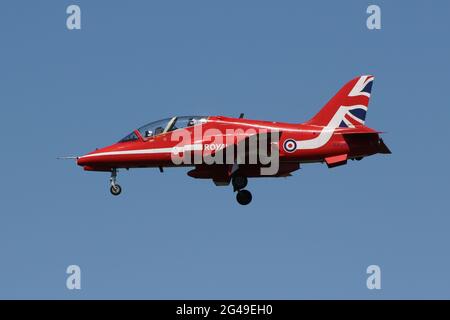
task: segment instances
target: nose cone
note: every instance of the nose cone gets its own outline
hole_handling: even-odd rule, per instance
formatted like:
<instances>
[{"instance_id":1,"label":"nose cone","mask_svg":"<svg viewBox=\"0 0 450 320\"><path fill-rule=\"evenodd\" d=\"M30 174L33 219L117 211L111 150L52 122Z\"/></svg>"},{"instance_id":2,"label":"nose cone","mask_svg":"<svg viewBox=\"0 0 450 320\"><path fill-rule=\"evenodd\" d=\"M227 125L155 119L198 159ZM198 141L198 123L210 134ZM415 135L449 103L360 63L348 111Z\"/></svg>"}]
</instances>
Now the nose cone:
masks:
<instances>
[{"instance_id":1,"label":"nose cone","mask_svg":"<svg viewBox=\"0 0 450 320\"><path fill-rule=\"evenodd\" d=\"M85 155L79 157L77 161L77 165L84 167L84 169L89 171L96 170L95 168L98 167L102 166L102 160L103 160L101 156L99 156L104 148L100 149L97 149Z\"/></svg>"},{"instance_id":2,"label":"nose cone","mask_svg":"<svg viewBox=\"0 0 450 320\"><path fill-rule=\"evenodd\" d=\"M80 156L77 161L77 165L84 167L85 166L89 164L89 163L88 159L84 156Z\"/></svg>"},{"instance_id":3,"label":"nose cone","mask_svg":"<svg viewBox=\"0 0 450 320\"><path fill-rule=\"evenodd\" d=\"M116 144L96 150L89 153L78 158L77 163L78 165L83 167L86 171L108 171L116 165L114 154L118 147Z\"/></svg>"},{"instance_id":4,"label":"nose cone","mask_svg":"<svg viewBox=\"0 0 450 320\"><path fill-rule=\"evenodd\" d=\"M77 164L82 167L85 169L83 170L91 171L95 170L95 168L98 164L98 160L95 158L98 158L94 155L99 152L97 150L84 155L79 157L77 161Z\"/></svg>"}]
</instances>

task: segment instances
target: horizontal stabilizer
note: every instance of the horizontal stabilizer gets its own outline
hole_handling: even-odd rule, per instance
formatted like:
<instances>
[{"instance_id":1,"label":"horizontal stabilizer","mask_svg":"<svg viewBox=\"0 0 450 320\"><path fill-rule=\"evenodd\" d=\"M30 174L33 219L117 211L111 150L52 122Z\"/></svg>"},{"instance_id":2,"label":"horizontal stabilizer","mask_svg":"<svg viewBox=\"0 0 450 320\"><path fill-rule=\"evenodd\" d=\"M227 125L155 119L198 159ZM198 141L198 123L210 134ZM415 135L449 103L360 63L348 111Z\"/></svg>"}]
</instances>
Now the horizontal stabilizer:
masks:
<instances>
[{"instance_id":1,"label":"horizontal stabilizer","mask_svg":"<svg viewBox=\"0 0 450 320\"><path fill-rule=\"evenodd\" d=\"M341 155L333 156L325 158L325 162L326 162L329 168L331 168L342 165L345 165L347 162L348 155L347 154L343 154Z\"/></svg>"},{"instance_id":2,"label":"horizontal stabilizer","mask_svg":"<svg viewBox=\"0 0 450 320\"><path fill-rule=\"evenodd\" d=\"M339 132L336 132L344 135L362 135L367 134L365 135L379 134L383 134L387 132L377 131L369 131L366 129L361 129L359 130L347 130Z\"/></svg>"}]
</instances>

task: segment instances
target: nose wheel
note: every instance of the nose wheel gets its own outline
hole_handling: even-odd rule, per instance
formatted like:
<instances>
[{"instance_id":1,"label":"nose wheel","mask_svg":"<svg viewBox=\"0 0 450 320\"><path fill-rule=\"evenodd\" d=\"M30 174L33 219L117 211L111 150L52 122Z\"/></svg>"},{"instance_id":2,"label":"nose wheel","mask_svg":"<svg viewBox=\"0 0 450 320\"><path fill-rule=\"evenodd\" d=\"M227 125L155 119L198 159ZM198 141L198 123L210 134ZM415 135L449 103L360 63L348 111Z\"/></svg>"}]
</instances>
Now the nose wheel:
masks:
<instances>
[{"instance_id":1,"label":"nose wheel","mask_svg":"<svg viewBox=\"0 0 450 320\"><path fill-rule=\"evenodd\" d=\"M247 186L248 182L248 181L247 177L239 175L236 175L232 177L233 192L237 191L236 198L237 202L241 205L248 205L252 200L252 195L250 191L243 189Z\"/></svg>"},{"instance_id":2,"label":"nose wheel","mask_svg":"<svg viewBox=\"0 0 450 320\"><path fill-rule=\"evenodd\" d=\"M116 186L111 186L110 189L111 194L115 196L116 196L120 195L121 191L121 186L118 184L114 185Z\"/></svg>"},{"instance_id":3,"label":"nose wheel","mask_svg":"<svg viewBox=\"0 0 450 320\"><path fill-rule=\"evenodd\" d=\"M121 194L122 189L120 185L116 182L117 178L117 169L113 168L111 172L110 182L111 188L110 186L110 191L112 195L117 196Z\"/></svg>"}]
</instances>

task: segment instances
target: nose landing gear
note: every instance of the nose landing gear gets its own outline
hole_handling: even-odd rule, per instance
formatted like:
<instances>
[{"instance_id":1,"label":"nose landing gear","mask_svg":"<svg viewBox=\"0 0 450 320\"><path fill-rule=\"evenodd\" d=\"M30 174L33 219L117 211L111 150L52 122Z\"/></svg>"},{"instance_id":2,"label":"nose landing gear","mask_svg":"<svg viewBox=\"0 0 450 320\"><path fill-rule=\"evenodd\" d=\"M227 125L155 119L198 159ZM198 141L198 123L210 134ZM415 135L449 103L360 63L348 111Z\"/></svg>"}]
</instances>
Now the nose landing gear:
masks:
<instances>
[{"instance_id":1,"label":"nose landing gear","mask_svg":"<svg viewBox=\"0 0 450 320\"><path fill-rule=\"evenodd\" d=\"M252 193L251 195L250 191L243 189L247 186L248 182L248 181L247 177L239 175L236 175L232 177L233 192L237 192L236 199L239 204L243 205L247 205L251 202L252 198Z\"/></svg>"},{"instance_id":2,"label":"nose landing gear","mask_svg":"<svg viewBox=\"0 0 450 320\"><path fill-rule=\"evenodd\" d=\"M117 175L117 169L115 168L111 170L110 185L111 183L110 191L112 195L116 196L120 195L122 190L120 185L116 183Z\"/></svg>"}]
</instances>

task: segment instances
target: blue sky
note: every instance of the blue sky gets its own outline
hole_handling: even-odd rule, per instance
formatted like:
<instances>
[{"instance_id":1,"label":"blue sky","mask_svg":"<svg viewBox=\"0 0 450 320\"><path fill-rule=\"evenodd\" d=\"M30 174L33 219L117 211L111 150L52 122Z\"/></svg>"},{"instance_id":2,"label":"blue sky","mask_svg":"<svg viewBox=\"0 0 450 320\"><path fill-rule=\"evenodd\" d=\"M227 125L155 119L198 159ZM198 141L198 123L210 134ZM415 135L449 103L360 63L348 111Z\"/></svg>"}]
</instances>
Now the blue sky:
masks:
<instances>
[{"instance_id":1,"label":"blue sky","mask_svg":"<svg viewBox=\"0 0 450 320\"><path fill-rule=\"evenodd\" d=\"M447 92L450 81L449 1L398 1L55 1L2 1L0 8L0 128L3 139L0 193L0 298L126 298L150 299L245 298L262 299L349 298L450 298L449 214L448 195L449 170L448 123L450 116ZM255 179L248 182L254 201L247 207L238 206L231 188L217 188L209 181L194 180L186 175L187 169L169 169L162 175L156 168L118 173L124 194L114 199L108 192L108 174L84 172L72 162L54 160L58 155L79 155L116 141L144 123L173 115L203 114L237 116L242 112L249 118L296 122L308 120L345 82L360 74L376 75L366 125L385 132L384 139L394 154L375 156L330 170L324 165L305 165L289 179ZM382 8L382 30L370 31L366 28L366 6L375 3ZM66 6L77 3L82 9L82 30L66 30ZM66 290L66 268L75 263L82 269L82 290ZM382 290L366 289L366 267L373 264L382 267Z\"/></svg>"}]
</instances>

